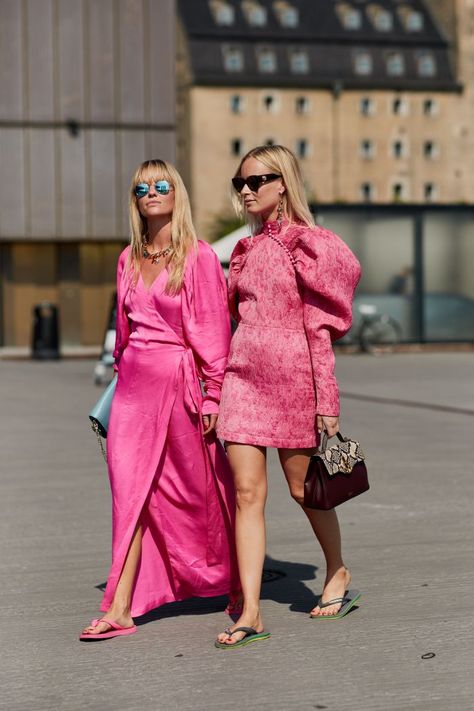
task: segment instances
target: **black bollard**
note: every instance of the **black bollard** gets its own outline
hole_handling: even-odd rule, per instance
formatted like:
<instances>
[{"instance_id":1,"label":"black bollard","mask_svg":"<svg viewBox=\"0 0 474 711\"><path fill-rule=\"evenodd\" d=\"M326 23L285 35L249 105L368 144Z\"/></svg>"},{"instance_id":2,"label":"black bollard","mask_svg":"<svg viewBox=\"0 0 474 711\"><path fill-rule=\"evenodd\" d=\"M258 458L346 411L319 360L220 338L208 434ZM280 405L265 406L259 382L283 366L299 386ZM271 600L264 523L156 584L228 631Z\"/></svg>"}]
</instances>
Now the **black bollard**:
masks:
<instances>
[{"instance_id":1,"label":"black bollard","mask_svg":"<svg viewBox=\"0 0 474 711\"><path fill-rule=\"evenodd\" d=\"M44 302L33 307L32 357L35 359L46 360L59 359L60 355L59 350L59 330L58 307L48 302Z\"/></svg>"}]
</instances>

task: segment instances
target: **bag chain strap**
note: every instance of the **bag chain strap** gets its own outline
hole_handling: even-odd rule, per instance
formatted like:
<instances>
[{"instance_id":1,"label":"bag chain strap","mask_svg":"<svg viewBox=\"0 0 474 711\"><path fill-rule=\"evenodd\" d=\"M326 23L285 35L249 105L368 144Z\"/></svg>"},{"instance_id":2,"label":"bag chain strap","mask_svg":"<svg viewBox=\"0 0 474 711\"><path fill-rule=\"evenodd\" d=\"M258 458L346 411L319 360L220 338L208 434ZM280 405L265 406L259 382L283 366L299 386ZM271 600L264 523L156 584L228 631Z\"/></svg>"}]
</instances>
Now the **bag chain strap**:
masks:
<instances>
[{"instance_id":1,"label":"bag chain strap","mask_svg":"<svg viewBox=\"0 0 474 711\"><path fill-rule=\"evenodd\" d=\"M92 429L95 433L101 450L101 452L105 462L107 463L107 456L103 443L102 438L99 432L99 428L97 422L92 420L91 425Z\"/></svg>"}]
</instances>

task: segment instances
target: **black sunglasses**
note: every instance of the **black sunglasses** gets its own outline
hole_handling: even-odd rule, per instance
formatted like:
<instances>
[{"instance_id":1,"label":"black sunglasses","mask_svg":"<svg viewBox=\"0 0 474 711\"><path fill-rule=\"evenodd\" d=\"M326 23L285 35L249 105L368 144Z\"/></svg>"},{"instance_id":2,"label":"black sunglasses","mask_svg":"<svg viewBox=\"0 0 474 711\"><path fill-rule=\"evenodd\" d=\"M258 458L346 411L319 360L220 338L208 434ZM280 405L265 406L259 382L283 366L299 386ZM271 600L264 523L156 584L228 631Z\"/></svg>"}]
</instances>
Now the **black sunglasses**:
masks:
<instances>
[{"instance_id":1,"label":"black sunglasses","mask_svg":"<svg viewBox=\"0 0 474 711\"><path fill-rule=\"evenodd\" d=\"M263 175L253 175L249 176L245 179L242 177L236 177L232 178L232 183L235 190L240 194L243 189L246 184L252 192L257 192L262 185L273 181L277 179L283 177L278 174L265 174Z\"/></svg>"}]
</instances>

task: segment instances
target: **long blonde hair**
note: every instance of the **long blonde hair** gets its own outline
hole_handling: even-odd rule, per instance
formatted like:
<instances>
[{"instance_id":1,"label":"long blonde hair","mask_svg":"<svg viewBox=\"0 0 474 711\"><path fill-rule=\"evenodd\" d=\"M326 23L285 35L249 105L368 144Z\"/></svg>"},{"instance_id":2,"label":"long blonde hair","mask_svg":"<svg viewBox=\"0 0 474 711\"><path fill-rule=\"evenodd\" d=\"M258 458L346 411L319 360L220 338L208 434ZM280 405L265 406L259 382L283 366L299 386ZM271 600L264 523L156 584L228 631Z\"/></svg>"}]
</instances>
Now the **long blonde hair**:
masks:
<instances>
[{"instance_id":1,"label":"long blonde hair","mask_svg":"<svg viewBox=\"0 0 474 711\"><path fill-rule=\"evenodd\" d=\"M235 173L234 177L240 176L242 167L245 161L252 157L264 164L271 172L282 176L282 181L286 189L282 196L283 204L283 215L291 222L299 222L313 228L315 223L307 202L302 175L298 162L294 154L286 147L279 145L270 146L259 146L252 149L243 157ZM233 204L238 214L246 217L250 225L252 234L256 234L261 230L262 220L260 216L254 216L245 213L241 197L233 190Z\"/></svg>"},{"instance_id":2,"label":"long blonde hair","mask_svg":"<svg viewBox=\"0 0 474 711\"><path fill-rule=\"evenodd\" d=\"M171 239L173 250L168 265L169 276L166 288L167 293L176 293L181 289L183 281L186 262L186 258L192 248L197 248L197 238L192 219L188 194L180 175L175 167L169 162L159 159L154 159L143 162L134 173L131 183L129 197L129 217L131 244L129 263L135 283L140 273L140 264L143 252L143 246L146 241L148 233L147 222L138 209L138 200L134 192L135 186L142 182L149 184L162 180L167 180L174 189L175 199L171 222Z\"/></svg>"}]
</instances>

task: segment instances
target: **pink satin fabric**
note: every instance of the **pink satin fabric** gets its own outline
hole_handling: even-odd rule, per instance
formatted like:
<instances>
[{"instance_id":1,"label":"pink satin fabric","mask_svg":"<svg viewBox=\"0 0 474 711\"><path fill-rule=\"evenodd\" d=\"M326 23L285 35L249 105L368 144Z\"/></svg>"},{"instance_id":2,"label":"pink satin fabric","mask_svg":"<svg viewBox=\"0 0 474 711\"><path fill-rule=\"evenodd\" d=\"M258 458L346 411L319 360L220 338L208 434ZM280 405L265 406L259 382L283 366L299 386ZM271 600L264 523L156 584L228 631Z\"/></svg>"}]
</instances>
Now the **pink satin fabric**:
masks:
<instances>
[{"instance_id":1,"label":"pink satin fabric","mask_svg":"<svg viewBox=\"0 0 474 711\"><path fill-rule=\"evenodd\" d=\"M233 338L223 386L217 435L228 441L283 448L309 448L317 445L316 414L335 416L339 414L339 393L334 371L334 355L331 342L347 332L351 325L353 293L360 277L360 267L356 258L342 240L328 230L286 222L280 231L277 223L266 223L260 235L239 240L232 255L229 274L229 297L231 310L239 325ZM286 249L269 237L270 230L276 234Z\"/></svg>"},{"instance_id":2,"label":"pink satin fabric","mask_svg":"<svg viewBox=\"0 0 474 711\"><path fill-rule=\"evenodd\" d=\"M111 604L137 522L142 526L142 550L132 597L132 616L140 615L164 603L196 596L211 596L227 593L238 587L233 528L235 504L232 478L224 451L214 434L203 438L202 413L217 412L230 337L225 281L218 260L208 245L200 241L197 253L189 256L182 291L173 297L164 292L168 273L163 271L147 291L141 277L134 285L126 268L128 247L119 258L117 336L115 355L118 372L118 380L110 416L107 444L113 507L112 565L100 610L106 611ZM199 381L204 383L204 397Z\"/></svg>"}]
</instances>

